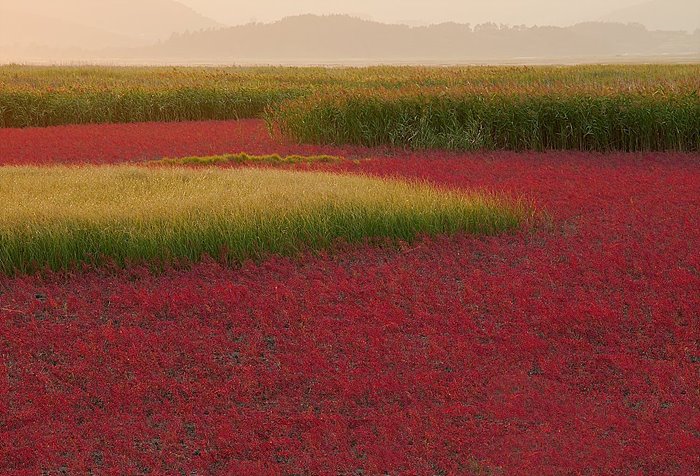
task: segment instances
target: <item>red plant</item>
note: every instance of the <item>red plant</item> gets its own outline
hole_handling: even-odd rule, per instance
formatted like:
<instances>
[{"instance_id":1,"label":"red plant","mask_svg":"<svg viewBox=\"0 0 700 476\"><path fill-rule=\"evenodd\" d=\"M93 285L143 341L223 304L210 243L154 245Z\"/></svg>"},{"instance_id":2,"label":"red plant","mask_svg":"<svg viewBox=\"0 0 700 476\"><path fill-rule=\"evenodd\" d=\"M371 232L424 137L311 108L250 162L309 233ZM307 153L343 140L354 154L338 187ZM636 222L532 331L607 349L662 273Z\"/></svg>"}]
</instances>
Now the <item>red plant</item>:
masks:
<instances>
[{"instance_id":1,"label":"red plant","mask_svg":"<svg viewBox=\"0 0 700 476\"><path fill-rule=\"evenodd\" d=\"M318 147L278 143L271 138L263 122L259 120L243 120L239 121L219 121L130 124L78 125L43 128L0 129L0 165L11 165L85 163L105 164L110 163L137 162L168 157L202 156L244 152L251 154L278 153L284 155L314 155ZM351 152L362 148L347 148L341 149L325 147L331 156L334 151Z\"/></svg>"},{"instance_id":2,"label":"red plant","mask_svg":"<svg viewBox=\"0 0 700 476\"><path fill-rule=\"evenodd\" d=\"M154 275L145 269L91 270L69 276L0 278L0 473L35 473L208 474L448 474L692 474L700 467L700 215L700 160L697 155L667 154L497 153L493 154L396 153L358 164L323 166L375 174L419 177L459 188L487 188L529 196L553 217L550 223L511 236L428 238L402 250L364 246L297 260L277 259L233 269L209 262ZM86 160L95 142L66 153L86 131L130 131L98 159L108 161L179 154L165 137L188 128L178 124L59 128L64 151L46 147L46 138L57 130L33 130L20 155L2 140L4 162L23 162L44 153L48 161ZM246 133L232 136L199 130L186 154L244 150L252 153L329 151L325 148L278 146L265 137L260 123L209 125ZM161 138L158 146L134 142L135 137Z\"/></svg>"}]
</instances>

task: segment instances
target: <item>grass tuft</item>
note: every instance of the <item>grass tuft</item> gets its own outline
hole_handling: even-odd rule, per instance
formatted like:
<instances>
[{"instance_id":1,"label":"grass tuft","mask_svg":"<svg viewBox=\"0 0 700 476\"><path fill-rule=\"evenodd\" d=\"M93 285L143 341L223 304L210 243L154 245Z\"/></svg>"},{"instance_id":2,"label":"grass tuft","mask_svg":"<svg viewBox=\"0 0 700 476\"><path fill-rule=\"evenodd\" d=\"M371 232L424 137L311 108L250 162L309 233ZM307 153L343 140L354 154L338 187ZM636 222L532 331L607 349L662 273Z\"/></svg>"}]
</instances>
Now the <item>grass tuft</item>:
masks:
<instances>
[{"instance_id":1,"label":"grass tuft","mask_svg":"<svg viewBox=\"0 0 700 476\"><path fill-rule=\"evenodd\" d=\"M346 160L340 156L322 155L305 156L297 155L280 156L279 154L261 155L250 155L246 153L239 153L211 156L196 156L177 158L165 158L149 162L150 165L187 166L206 166L232 164L255 164L278 165L326 163L337 163Z\"/></svg>"}]
</instances>

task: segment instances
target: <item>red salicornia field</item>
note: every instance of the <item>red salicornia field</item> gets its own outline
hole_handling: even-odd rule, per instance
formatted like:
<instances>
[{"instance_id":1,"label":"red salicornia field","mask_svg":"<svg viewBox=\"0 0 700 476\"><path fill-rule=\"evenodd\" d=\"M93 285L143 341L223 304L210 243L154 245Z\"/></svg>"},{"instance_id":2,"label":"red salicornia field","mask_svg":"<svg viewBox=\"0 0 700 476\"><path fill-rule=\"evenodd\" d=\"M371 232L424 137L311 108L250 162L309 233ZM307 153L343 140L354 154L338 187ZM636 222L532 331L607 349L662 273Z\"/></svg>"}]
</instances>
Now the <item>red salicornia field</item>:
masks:
<instances>
[{"instance_id":1,"label":"red salicornia field","mask_svg":"<svg viewBox=\"0 0 700 476\"><path fill-rule=\"evenodd\" d=\"M332 120L298 101L323 102L333 91L310 100L298 94L285 103L268 105L268 117L237 120L66 125L0 129L0 195L13 193L25 203L0 208L0 449L1 474L678 474L694 474L700 467L700 251L700 100L684 95L681 111L653 103L648 129L655 137L633 137L635 126L595 130L579 139L545 128L531 137L492 135L475 150L451 141L469 121L469 107L443 113L453 119L448 136L423 121L413 125L420 144L390 134L369 142L344 136L338 118L366 117L349 109ZM333 137L298 138L276 122L274 108L288 121L305 115L334 123ZM253 196L261 209L232 212L217 206L230 202L227 179L246 200ZM600 114L612 114L598 94L594 106L579 104L578 117L600 125ZM483 105L495 124L532 121L527 111L509 116ZM145 196L122 210L104 195ZM662 131L654 113L679 121L674 132ZM58 184L21 190L23 179ZM193 236L210 247L192 256ZM609 122L626 121L624 104ZM202 203L194 199L213 190L218 194ZM71 181L64 195L58 194L59 181ZM356 130L367 132L380 123L370 121ZM328 100L337 108L354 97ZM558 108L555 96L541 108ZM368 98L369 110L385 106ZM84 177L94 173L97 190ZM685 89L698 86L685 78Z\"/></svg>"}]
</instances>

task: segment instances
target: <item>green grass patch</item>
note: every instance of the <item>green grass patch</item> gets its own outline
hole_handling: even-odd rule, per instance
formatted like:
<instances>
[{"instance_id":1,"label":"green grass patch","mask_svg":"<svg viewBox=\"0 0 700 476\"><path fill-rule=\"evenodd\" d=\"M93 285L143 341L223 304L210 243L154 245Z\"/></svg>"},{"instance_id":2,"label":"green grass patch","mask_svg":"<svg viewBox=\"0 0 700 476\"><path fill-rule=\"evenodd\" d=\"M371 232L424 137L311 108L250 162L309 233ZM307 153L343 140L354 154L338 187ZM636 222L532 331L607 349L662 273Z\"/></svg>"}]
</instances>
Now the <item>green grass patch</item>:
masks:
<instances>
[{"instance_id":1,"label":"green grass patch","mask_svg":"<svg viewBox=\"0 0 700 476\"><path fill-rule=\"evenodd\" d=\"M696 92L643 94L637 93L591 94L511 94L505 93L477 94L467 91L443 91L416 89L399 91L365 91L340 95L330 94L298 99L281 104L269 118L270 127L300 142L319 144L353 144L373 147L383 145L421 149L437 148L459 150L505 149L518 150L651 151L675 150L692 152L700 150L700 97Z\"/></svg>"},{"instance_id":2,"label":"green grass patch","mask_svg":"<svg viewBox=\"0 0 700 476\"><path fill-rule=\"evenodd\" d=\"M252 155L245 153L239 153L237 154L228 154L212 156L196 156L177 158L165 158L148 162L149 165L186 166L207 166L233 164L255 164L278 165L308 164L321 163L337 163L345 160L343 157L327 155L316 155L310 156L296 155L280 156L279 154L259 155Z\"/></svg>"},{"instance_id":3,"label":"green grass patch","mask_svg":"<svg viewBox=\"0 0 700 476\"><path fill-rule=\"evenodd\" d=\"M233 263L262 258L272 253L294 255L302 251L326 248L338 241L356 242L368 239L411 241L420 235L462 232L492 234L516 228L528 214L526 207L485 194L465 194L443 190L429 185L352 175L253 168L147 168L127 166L103 167L0 167L0 258L0 272L8 274L30 272L47 268L57 270L70 268L79 263L98 265L104 263L161 262L197 261L206 255Z\"/></svg>"}]
</instances>

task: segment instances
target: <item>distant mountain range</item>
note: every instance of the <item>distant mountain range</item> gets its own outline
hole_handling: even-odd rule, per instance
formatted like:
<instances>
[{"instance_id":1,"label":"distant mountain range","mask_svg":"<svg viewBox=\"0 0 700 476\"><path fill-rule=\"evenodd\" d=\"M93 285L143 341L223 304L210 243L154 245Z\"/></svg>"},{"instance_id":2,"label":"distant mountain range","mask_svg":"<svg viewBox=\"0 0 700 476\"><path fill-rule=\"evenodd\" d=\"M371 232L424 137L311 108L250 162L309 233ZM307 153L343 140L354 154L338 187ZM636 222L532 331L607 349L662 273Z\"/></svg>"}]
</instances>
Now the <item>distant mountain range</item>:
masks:
<instances>
[{"instance_id":1,"label":"distant mountain range","mask_svg":"<svg viewBox=\"0 0 700 476\"><path fill-rule=\"evenodd\" d=\"M391 62L426 63L487 62L491 61L536 62L540 59L575 61L579 58L599 58L685 56L700 59L700 31L649 31L643 25L603 22L587 22L568 27L506 27L491 23L474 26L455 23L413 27L375 22L345 15L305 15L289 17L273 23L255 23L227 28L172 0L34 0L25 4L22 11L3 9L9 0L0 0L0 61L56 61L197 63L374 63ZM696 0L662 0L670 4L693 7ZM638 11L645 12L643 4Z\"/></svg>"},{"instance_id":2,"label":"distant mountain range","mask_svg":"<svg viewBox=\"0 0 700 476\"><path fill-rule=\"evenodd\" d=\"M342 15L321 16L305 15L285 19L271 24L255 24L175 35L167 41L155 46L138 49L138 55L150 58L217 60L327 60L339 59L408 61L429 59L450 61L516 58L556 58L589 56L652 55L700 53L700 32L691 35L685 32L650 32L640 25L629 25L593 22L567 27L503 27L492 24L479 25L473 28L466 25L451 23L422 27L383 24Z\"/></svg>"}]
</instances>

